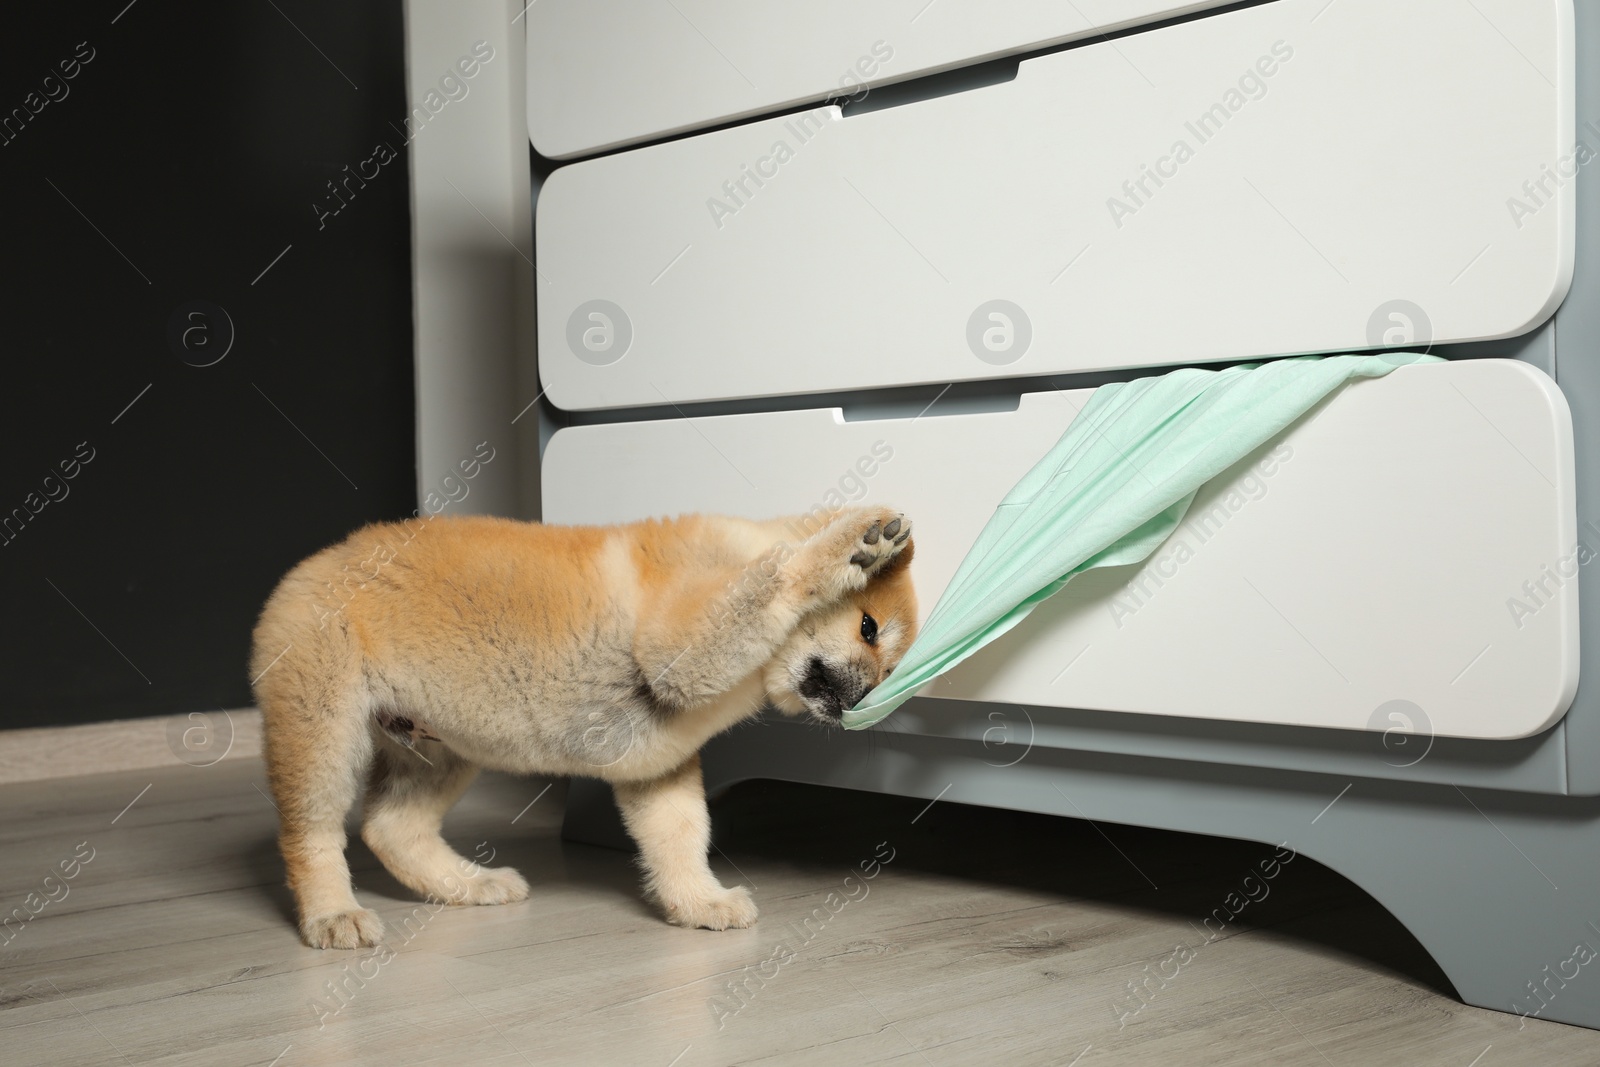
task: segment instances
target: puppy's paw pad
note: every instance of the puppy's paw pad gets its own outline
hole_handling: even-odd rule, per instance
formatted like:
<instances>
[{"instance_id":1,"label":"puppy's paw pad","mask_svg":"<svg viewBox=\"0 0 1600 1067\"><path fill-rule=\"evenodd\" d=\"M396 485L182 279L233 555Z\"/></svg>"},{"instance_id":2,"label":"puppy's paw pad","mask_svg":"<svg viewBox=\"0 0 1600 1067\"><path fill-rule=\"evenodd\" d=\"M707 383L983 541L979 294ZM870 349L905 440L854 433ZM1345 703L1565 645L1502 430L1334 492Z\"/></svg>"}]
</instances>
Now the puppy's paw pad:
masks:
<instances>
[{"instance_id":1,"label":"puppy's paw pad","mask_svg":"<svg viewBox=\"0 0 1600 1067\"><path fill-rule=\"evenodd\" d=\"M301 932L304 942L311 947L323 949L350 949L376 946L381 942L384 926L377 914L369 909L358 909L351 911L315 916L301 922Z\"/></svg>"},{"instance_id":2,"label":"puppy's paw pad","mask_svg":"<svg viewBox=\"0 0 1600 1067\"><path fill-rule=\"evenodd\" d=\"M863 517L864 528L860 529L849 559L850 564L869 574L875 572L902 550L911 533L911 521L903 513L882 509L876 513Z\"/></svg>"},{"instance_id":3,"label":"puppy's paw pad","mask_svg":"<svg viewBox=\"0 0 1600 1067\"><path fill-rule=\"evenodd\" d=\"M749 927L755 924L758 910L748 890L741 885L695 901L671 904L666 907L668 921L676 925L714 930Z\"/></svg>"},{"instance_id":4,"label":"puppy's paw pad","mask_svg":"<svg viewBox=\"0 0 1600 1067\"><path fill-rule=\"evenodd\" d=\"M517 902L527 899L530 893L530 888L525 878L513 867L480 868L472 878L462 880L459 892L446 898L448 903L463 905L497 905Z\"/></svg>"}]
</instances>

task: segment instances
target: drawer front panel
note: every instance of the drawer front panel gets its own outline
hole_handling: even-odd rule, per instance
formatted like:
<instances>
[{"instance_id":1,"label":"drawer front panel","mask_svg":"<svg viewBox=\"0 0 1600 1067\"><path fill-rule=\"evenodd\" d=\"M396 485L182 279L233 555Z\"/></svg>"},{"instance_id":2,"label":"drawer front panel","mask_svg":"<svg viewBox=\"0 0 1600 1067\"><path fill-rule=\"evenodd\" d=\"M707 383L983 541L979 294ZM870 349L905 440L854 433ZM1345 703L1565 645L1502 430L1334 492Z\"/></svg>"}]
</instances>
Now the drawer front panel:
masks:
<instances>
[{"instance_id":1,"label":"drawer front panel","mask_svg":"<svg viewBox=\"0 0 1600 1067\"><path fill-rule=\"evenodd\" d=\"M1031 59L1014 82L846 118L835 107L757 122L556 169L540 192L537 232L540 368L552 402L565 409L594 409L1164 365L1513 336L1547 319L1570 284L1573 242L1571 2L1418 0L1281 0Z\"/></svg>"},{"instance_id":2,"label":"drawer front panel","mask_svg":"<svg viewBox=\"0 0 1600 1067\"><path fill-rule=\"evenodd\" d=\"M718 0L673 0L669 3L596 3L591 0L541 0L527 9L529 134L534 145L547 157L564 159L842 95L857 97L864 86L885 84L1020 52L1087 38L1166 17L1221 6L1228 0L1086 0L1065 4L1050 0L934 0L903 0L890 4L827 0L785 5Z\"/></svg>"},{"instance_id":3,"label":"drawer front panel","mask_svg":"<svg viewBox=\"0 0 1600 1067\"><path fill-rule=\"evenodd\" d=\"M928 687L926 696L1250 722L1387 730L1395 713L1444 737L1507 738L1531 735L1557 721L1571 703L1577 681L1577 543L1600 551L1600 535L1576 527L1570 416L1563 396L1544 373L1512 360L1477 360L1400 368L1383 380L1356 382L1317 408L1276 442L1201 492L1183 526L1143 566L1093 572L1072 583L1010 633ZM917 524L916 581L925 615L1008 488L1051 447L1089 395L1080 390L1025 394L1017 411L846 423L836 410L808 410L585 426L558 430L547 447L543 476L546 520L561 523L605 523L692 511L770 517L848 501L882 501L907 510Z\"/></svg>"}]
</instances>

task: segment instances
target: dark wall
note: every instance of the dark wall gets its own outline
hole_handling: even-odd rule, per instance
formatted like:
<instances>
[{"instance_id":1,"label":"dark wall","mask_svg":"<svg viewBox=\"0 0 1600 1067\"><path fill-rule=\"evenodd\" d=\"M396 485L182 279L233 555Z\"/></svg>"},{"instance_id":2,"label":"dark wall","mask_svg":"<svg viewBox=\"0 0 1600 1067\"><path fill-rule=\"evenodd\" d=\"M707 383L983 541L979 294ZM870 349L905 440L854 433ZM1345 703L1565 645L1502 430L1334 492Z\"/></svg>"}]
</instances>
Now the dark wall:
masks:
<instances>
[{"instance_id":1,"label":"dark wall","mask_svg":"<svg viewBox=\"0 0 1600 1067\"><path fill-rule=\"evenodd\" d=\"M0 38L0 596L0 727L32 726L248 705L248 634L261 603L285 568L366 521L409 514L415 505L409 205L401 6L397 0L243 0L227 3L118 1L12 7Z\"/></svg>"}]
</instances>

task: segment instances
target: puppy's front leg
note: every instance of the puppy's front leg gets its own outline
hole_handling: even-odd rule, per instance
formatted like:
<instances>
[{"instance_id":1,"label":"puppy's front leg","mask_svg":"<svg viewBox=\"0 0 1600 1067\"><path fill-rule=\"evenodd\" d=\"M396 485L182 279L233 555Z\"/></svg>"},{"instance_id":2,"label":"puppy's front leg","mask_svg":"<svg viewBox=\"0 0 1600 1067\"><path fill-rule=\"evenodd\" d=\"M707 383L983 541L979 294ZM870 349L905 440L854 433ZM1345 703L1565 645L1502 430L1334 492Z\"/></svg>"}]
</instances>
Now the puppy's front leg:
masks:
<instances>
[{"instance_id":1,"label":"puppy's front leg","mask_svg":"<svg viewBox=\"0 0 1600 1067\"><path fill-rule=\"evenodd\" d=\"M781 543L739 571L712 576L662 599L647 610L634 640L634 656L654 697L670 707L689 707L721 694L772 657L806 613L827 606L860 589L902 551L910 536L911 522L902 513L883 507L857 507L835 514L821 530L798 544Z\"/></svg>"},{"instance_id":2,"label":"puppy's front leg","mask_svg":"<svg viewBox=\"0 0 1600 1067\"><path fill-rule=\"evenodd\" d=\"M785 562L782 573L791 598L803 612L834 603L850 593L863 589L871 578L886 567L902 550L911 535L911 522L903 513L880 506L864 506L843 510L818 532L800 544Z\"/></svg>"},{"instance_id":3,"label":"puppy's front leg","mask_svg":"<svg viewBox=\"0 0 1600 1067\"><path fill-rule=\"evenodd\" d=\"M698 754L667 776L643 783L614 782L614 792L627 829L641 850L648 893L663 906L668 920L677 925L718 930L752 926L758 912L747 888L724 888L711 871L706 857L710 842L710 823Z\"/></svg>"}]
</instances>

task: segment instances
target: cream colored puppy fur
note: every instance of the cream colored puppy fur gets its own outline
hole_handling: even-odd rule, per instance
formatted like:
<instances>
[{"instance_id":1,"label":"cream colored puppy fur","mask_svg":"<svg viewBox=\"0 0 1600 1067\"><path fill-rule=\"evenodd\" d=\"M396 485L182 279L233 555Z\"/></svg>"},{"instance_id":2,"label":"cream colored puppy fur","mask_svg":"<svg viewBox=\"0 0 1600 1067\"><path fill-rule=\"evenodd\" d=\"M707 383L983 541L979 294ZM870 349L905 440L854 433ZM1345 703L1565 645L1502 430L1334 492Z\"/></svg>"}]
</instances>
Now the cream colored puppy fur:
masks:
<instances>
[{"instance_id":1,"label":"cream colored puppy fur","mask_svg":"<svg viewBox=\"0 0 1600 1067\"><path fill-rule=\"evenodd\" d=\"M462 858L440 837L441 820L481 767L523 773L598 777L611 782L627 828L640 847L648 891L676 924L717 929L750 926L758 913L746 888L723 888L708 867L709 822L697 753L707 740L768 704L830 724L891 671L915 636L917 609L907 567L912 555L909 520L889 508L860 507L767 523L705 515L606 527L561 527L488 518L434 519L370 526L294 567L272 593L256 626L251 668L261 711L270 784L281 815L280 843L307 945L346 948L378 944L383 924L355 900L346 861L344 819L366 780L362 838L397 880L428 898L466 904L501 904L526 898L528 883L512 868L485 869Z\"/></svg>"}]
</instances>

